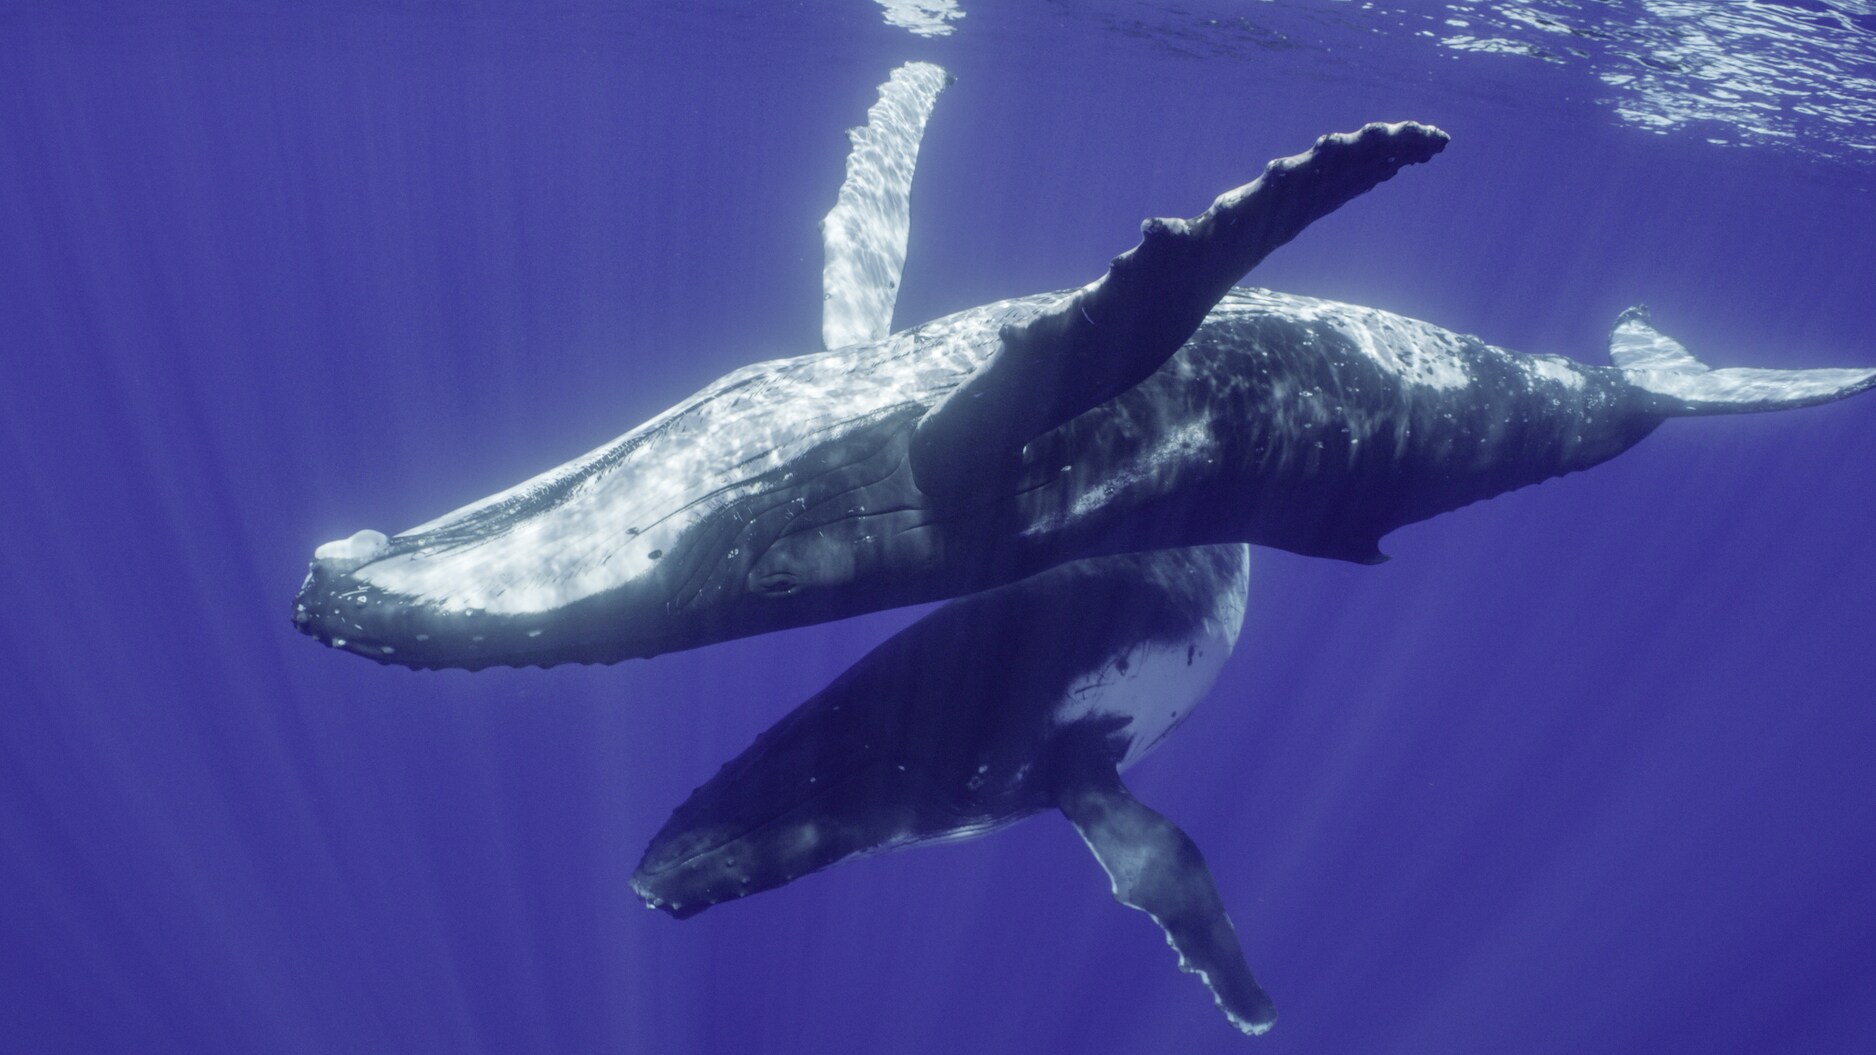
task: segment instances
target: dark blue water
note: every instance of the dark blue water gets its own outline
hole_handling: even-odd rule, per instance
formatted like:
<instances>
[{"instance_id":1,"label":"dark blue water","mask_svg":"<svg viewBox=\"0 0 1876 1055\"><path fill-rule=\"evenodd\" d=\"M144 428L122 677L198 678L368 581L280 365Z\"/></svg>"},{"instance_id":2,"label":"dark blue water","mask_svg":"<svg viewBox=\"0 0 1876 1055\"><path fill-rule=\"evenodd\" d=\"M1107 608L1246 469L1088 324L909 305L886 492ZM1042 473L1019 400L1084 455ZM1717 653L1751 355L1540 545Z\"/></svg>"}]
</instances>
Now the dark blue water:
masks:
<instances>
[{"instance_id":1,"label":"dark blue water","mask_svg":"<svg viewBox=\"0 0 1876 1055\"><path fill-rule=\"evenodd\" d=\"M821 217L841 177L845 139L893 65L922 57L956 73L925 138L899 322L1094 278L1149 214L1192 214L1270 159L1367 120L1417 118L1452 132L1452 148L1318 225L1251 276L1256 284L1399 310L1510 347L1600 361L1614 315L1633 302L1714 365L1876 365L1876 160L1868 148L1870 9L1851 1L1780 6L1797 38L1731 46L1811 49L1838 99L1701 78L1694 29L1646 5L1551 5L1579 34L1457 3L1383 12L1344 3L972 7L947 38L913 37L858 0L803 9L394 4L174 8L0 4L0 1050L26 1052L1871 1052L1876 1039L1876 397L1773 416L1676 421L1612 464L1399 531L1375 569L1258 551L1243 642L1208 704L1129 783L1202 846L1281 1021L1258 1041L1235 1036L1144 917L1120 907L1068 824L1046 815L984 840L867 860L680 922L641 909L625 883L645 842L692 786L912 614L900 612L607 668L415 673L360 662L295 634L287 610L314 544L369 526L393 532L513 483L615 436L730 368L817 345ZM1524 50L1451 43L1466 15ZM1604 74L1654 77L1654 103ZM1677 122L1675 91L1708 96Z\"/></svg>"}]
</instances>

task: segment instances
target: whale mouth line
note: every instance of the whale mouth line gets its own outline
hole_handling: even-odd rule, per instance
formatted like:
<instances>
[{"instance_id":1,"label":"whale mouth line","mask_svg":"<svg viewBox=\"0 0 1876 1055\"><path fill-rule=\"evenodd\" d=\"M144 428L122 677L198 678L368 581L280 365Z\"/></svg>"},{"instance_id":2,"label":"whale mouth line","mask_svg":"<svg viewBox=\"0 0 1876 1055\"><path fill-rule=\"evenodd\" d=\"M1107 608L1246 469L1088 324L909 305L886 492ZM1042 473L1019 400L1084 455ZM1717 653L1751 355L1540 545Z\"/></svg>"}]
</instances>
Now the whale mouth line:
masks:
<instances>
[{"instance_id":1,"label":"whale mouth line","mask_svg":"<svg viewBox=\"0 0 1876 1055\"><path fill-rule=\"evenodd\" d=\"M737 844L771 831L794 814L824 799L829 793L853 782L861 773L862 769L853 769L836 778L824 782L815 777L816 789L803 798L789 805L763 820L740 831L736 834L667 863L652 865L649 861L652 848L657 846L659 839L654 838L634 876L634 887L638 877L657 878L679 871L711 855L720 853Z\"/></svg>"}]
</instances>

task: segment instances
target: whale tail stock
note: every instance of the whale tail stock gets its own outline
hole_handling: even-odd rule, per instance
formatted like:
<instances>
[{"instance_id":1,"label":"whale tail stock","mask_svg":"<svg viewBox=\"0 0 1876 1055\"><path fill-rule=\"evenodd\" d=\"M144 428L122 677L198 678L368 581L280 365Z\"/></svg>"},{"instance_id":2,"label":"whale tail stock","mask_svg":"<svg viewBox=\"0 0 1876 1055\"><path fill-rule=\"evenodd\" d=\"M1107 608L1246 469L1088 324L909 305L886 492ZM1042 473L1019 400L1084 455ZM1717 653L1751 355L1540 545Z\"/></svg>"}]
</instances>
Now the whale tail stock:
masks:
<instances>
[{"instance_id":1,"label":"whale tail stock","mask_svg":"<svg viewBox=\"0 0 1876 1055\"><path fill-rule=\"evenodd\" d=\"M1610 357L1632 385L1656 397L1656 410L1664 416L1688 416L1775 411L1828 403L1876 387L1876 369L1820 369L1786 370L1749 368L1711 368L1694 357L1677 341L1655 329L1647 307L1637 305L1620 314L1610 340Z\"/></svg>"}]
</instances>

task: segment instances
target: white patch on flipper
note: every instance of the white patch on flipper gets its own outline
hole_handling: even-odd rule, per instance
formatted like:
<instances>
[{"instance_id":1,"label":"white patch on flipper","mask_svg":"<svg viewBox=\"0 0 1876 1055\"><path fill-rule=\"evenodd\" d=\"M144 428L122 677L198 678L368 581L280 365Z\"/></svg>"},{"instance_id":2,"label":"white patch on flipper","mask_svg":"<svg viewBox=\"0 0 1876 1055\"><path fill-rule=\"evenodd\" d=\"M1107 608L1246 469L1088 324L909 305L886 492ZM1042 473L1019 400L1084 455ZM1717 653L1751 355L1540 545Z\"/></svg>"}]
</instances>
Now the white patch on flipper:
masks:
<instances>
[{"instance_id":1,"label":"white patch on flipper","mask_svg":"<svg viewBox=\"0 0 1876 1055\"><path fill-rule=\"evenodd\" d=\"M942 67L915 61L898 68L880 88L879 100L869 109L867 125L848 132L852 146L836 204L822 222L825 261L823 273L823 346L832 349L885 337L888 333L908 245L910 192L922 132L947 77Z\"/></svg>"},{"instance_id":2,"label":"white patch on flipper","mask_svg":"<svg viewBox=\"0 0 1876 1055\"><path fill-rule=\"evenodd\" d=\"M1120 903L1144 913L1160 928L1167 945L1174 951L1181 971L1197 975L1213 996L1215 1004L1235 1028L1247 1035L1263 1035L1271 1028L1269 1023L1256 1023L1243 1018L1227 1007L1224 996L1213 983L1211 973L1193 962L1180 945L1167 921L1158 914L1139 906L1128 899L1127 892L1151 862L1149 852L1141 848L1121 849L1099 846L1087 831L1075 825L1078 834L1109 878L1111 895ZM1226 915L1225 921L1236 934L1235 924Z\"/></svg>"},{"instance_id":3,"label":"white patch on flipper","mask_svg":"<svg viewBox=\"0 0 1876 1055\"><path fill-rule=\"evenodd\" d=\"M884 10L884 19L888 24L907 29L916 35L927 37L947 36L954 32L955 27L949 23L962 19L966 15L955 0L876 0Z\"/></svg>"}]
</instances>

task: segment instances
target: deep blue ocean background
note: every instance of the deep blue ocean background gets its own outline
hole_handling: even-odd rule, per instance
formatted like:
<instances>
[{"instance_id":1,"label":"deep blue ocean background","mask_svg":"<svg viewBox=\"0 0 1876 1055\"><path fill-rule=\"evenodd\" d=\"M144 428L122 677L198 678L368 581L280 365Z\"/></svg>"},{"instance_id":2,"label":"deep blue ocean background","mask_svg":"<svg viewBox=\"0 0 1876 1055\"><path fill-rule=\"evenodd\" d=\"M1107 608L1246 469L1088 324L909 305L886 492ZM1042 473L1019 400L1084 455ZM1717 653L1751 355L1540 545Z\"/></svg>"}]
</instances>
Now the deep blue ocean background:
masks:
<instances>
[{"instance_id":1,"label":"deep blue ocean background","mask_svg":"<svg viewBox=\"0 0 1876 1055\"><path fill-rule=\"evenodd\" d=\"M1876 396L1788 414L1677 421L1611 464L1398 531L1372 569L1257 550L1243 641L1209 702L1129 783L1202 846L1281 1021L1264 1039L1237 1037L1142 915L1122 909L1069 825L1050 814L985 839L858 862L681 923L639 907L626 879L668 811L769 724L916 613L897 612L610 667L417 673L365 663L295 634L288 607L315 544L367 527L396 532L564 461L622 432L733 367L817 347L821 217L839 185L847 141L891 67L924 58L956 74L926 133L898 323L1092 279L1150 215L1187 215L1323 133L1403 117L1441 124L1453 145L1311 229L1247 281L1400 311L1510 347L1603 362L1609 326L1633 302L1714 365L1876 366L1876 25L1863 2L1713 5L1769 16L1792 36L1713 50L1665 4L979 3L935 38L888 25L874 3L644 5L376 2L302 4L0 4L0 1049L9 1052L918 1052L1871 1053L1876 1032ZM1799 48L1825 71L1793 85L1725 72L1754 49ZM1684 50L1648 49L1647 18ZM1710 94L1677 121L1674 92Z\"/></svg>"}]
</instances>

